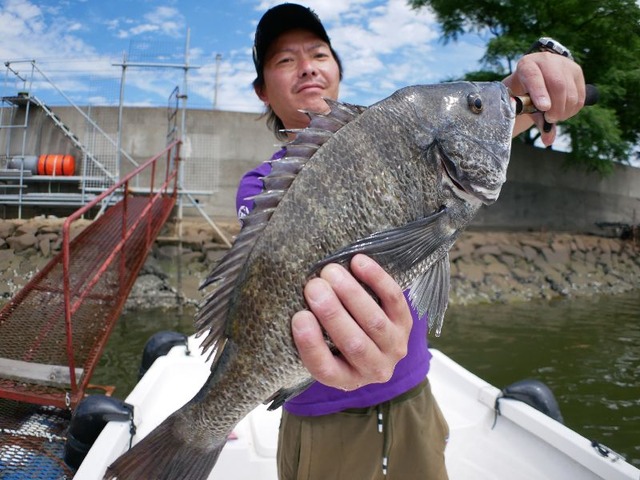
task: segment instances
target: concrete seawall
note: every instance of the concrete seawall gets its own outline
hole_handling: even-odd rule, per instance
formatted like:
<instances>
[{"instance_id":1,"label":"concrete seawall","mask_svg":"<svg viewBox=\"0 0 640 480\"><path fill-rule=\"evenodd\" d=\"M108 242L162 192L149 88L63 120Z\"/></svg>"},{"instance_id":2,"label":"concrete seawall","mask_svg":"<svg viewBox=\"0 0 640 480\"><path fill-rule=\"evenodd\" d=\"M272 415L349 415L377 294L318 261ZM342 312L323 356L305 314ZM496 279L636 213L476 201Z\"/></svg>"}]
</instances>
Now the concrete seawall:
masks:
<instances>
[{"instance_id":1,"label":"concrete seawall","mask_svg":"<svg viewBox=\"0 0 640 480\"><path fill-rule=\"evenodd\" d=\"M591 235L543 232L498 232L470 231L464 233L450 252L451 268L451 304L472 304L480 302L508 302L599 294L615 294L640 288L640 240L599 237ZM172 308L177 305L177 256L181 255L183 280L180 291L184 303L195 305L202 300L203 294L197 290L200 283L226 250L216 241L209 226L201 222L185 222L181 251L173 237L174 225L168 225L163 235L156 243L129 297L126 308L135 310L159 307ZM0 301L7 301L41 268L60 250L62 219L38 219L0 221ZM223 226L230 236L238 232L237 221Z\"/></svg>"}]
</instances>

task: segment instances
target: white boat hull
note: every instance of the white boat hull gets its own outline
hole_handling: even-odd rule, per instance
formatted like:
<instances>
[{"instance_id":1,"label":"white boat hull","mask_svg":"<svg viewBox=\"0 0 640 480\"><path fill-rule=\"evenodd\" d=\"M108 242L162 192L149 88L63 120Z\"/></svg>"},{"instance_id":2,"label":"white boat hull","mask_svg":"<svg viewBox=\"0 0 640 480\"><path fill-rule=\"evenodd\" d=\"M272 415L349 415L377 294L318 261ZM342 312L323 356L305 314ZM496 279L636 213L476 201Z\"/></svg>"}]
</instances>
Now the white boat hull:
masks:
<instances>
[{"instance_id":1,"label":"white boat hull","mask_svg":"<svg viewBox=\"0 0 640 480\"><path fill-rule=\"evenodd\" d=\"M505 399L500 400L500 416L496 417L494 406L501 391L468 371L437 350L432 350L433 356L429 377L433 392L450 427L450 438L446 451L446 463L451 480L485 479L534 480L583 479L640 480L640 471L614 454L604 457L598 453L587 439L522 402ZM137 431L132 443L138 442L171 413L185 403L197 392L208 376L210 367L199 354L198 341L189 337L191 355L185 355L185 346L174 347L166 356L158 358L126 400L134 406ZM280 411L269 412L261 405L239 423L235 431L237 438L229 440L208 480L277 480L275 460ZM100 480L108 465L128 448L130 439L129 423L109 422L97 439L74 478L78 480Z\"/></svg>"}]
</instances>

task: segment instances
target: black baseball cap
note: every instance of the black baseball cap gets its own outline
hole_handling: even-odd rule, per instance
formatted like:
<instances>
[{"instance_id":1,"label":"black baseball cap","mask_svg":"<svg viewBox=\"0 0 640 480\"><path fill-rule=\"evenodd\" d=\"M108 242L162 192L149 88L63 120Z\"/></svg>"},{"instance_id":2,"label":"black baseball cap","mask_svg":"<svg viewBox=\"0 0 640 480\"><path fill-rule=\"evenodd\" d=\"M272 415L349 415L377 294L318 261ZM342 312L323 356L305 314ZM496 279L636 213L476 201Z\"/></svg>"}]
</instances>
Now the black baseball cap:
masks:
<instances>
[{"instance_id":1,"label":"black baseball cap","mask_svg":"<svg viewBox=\"0 0 640 480\"><path fill-rule=\"evenodd\" d=\"M330 40L325 29L316 13L309 8L298 4L290 3L284 3L268 10L263 16L259 22L256 30L253 49L253 59L257 74L261 77L264 64L265 56L269 47L277 37L289 30L296 29L303 29L311 31L331 47Z\"/></svg>"}]
</instances>

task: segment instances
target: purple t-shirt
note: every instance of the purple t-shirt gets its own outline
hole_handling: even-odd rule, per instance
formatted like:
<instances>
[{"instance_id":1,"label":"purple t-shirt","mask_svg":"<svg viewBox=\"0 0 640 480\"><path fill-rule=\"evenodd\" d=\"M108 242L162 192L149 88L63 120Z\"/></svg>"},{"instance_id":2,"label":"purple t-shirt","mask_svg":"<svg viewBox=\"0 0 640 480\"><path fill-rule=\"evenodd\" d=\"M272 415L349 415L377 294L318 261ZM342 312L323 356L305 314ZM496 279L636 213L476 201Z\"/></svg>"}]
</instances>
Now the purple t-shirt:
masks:
<instances>
[{"instance_id":1,"label":"purple t-shirt","mask_svg":"<svg viewBox=\"0 0 640 480\"><path fill-rule=\"evenodd\" d=\"M308 389L285 403L284 408L292 414L304 416L314 416L330 414L349 408L366 408L390 400L416 386L424 379L428 372L431 357L427 343L427 319L419 317L416 311L412 308L413 324L409 339L407 356L397 364L392 377L386 384L371 384L349 392L326 386L316 381ZM246 173L243 177L238 188L236 202L238 215L240 219L248 214L253 209L253 201L247 199L260 193L263 189L263 184L261 178L269 174L271 170L271 163L266 162ZM280 159L286 151L282 149L273 155L272 160Z\"/></svg>"}]
</instances>

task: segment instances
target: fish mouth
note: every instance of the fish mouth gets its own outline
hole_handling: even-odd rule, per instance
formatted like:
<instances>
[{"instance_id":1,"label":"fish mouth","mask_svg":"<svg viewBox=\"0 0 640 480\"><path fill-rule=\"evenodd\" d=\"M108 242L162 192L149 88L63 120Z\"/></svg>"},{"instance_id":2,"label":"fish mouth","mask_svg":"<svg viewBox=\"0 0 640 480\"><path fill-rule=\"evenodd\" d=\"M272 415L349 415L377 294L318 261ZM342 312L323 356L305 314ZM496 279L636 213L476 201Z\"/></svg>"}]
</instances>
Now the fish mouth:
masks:
<instances>
[{"instance_id":1,"label":"fish mouth","mask_svg":"<svg viewBox=\"0 0 640 480\"><path fill-rule=\"evenodd\" d=\"M445 181L451 188L454 194L463 200L472 202L479 201L487 205L494 203L497 199L500 192L500 188L496 189L492 189L473 184L464 174L460 174L459 170L456 165L443 150L441 146L438 146L440 162L445 173Z\"/></svg>"}]
</instances>

